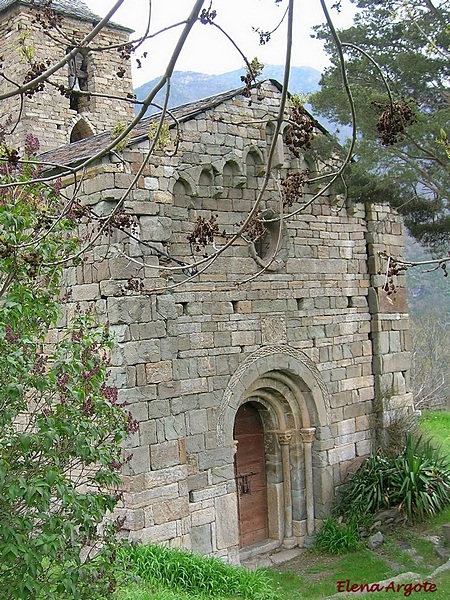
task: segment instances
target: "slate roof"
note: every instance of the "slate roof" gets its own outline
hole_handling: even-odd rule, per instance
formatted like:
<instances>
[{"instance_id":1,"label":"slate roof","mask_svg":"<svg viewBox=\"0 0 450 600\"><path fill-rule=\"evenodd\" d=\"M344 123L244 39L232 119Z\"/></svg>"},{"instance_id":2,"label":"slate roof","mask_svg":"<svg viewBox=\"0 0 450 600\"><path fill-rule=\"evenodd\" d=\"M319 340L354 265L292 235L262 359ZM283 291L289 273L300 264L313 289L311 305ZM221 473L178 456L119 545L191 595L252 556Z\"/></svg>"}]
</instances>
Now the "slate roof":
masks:
<instances>
[{"instance_id":1,"label":"slate roof","mask_svg":"<svg viewBox=\"0 0 450 600\"><path fill-rule=\"evenodd\" d=\"M94 23L98 23L102 18L90 10L85 3L80 0L52 0L50 7L61 14L77 18L81 20ZM30 0L0 0L0 13L10 7L21 4L22 5L30 6ZM131 32L132 30L111 21L108 25L116 29L121 29L125 31ZM37 4L44 3L44 0L37 0Z\"/></svg>"},{"instance_id":2,"label":"slate roof","mask_svg":"<svg viewBox=\"0 0 450 600\"><path fill-rule=\"evenodd\" d=\"M99 21L100 17L94 13L80 0L52 0L51 4L51 8L61 13L79 18L80 19L92 21ZM29 0L0 0L0 11L2 11L10 6L17 4L30 5Z\"/></svg>"},{"instance_id":3,"label":"slate roof","mask_svg":"<svg viewBox=\"0 0 450 600\"><path fill-rule=\"evenodd\" d=\"M54 164L63 166L68 165L76 165L88 159L104 149L111 141L111 132L107 131L42 154L38 157L41 163ZM170 109L170 113L181 123L189 120L206 111L214 108L226 101L242 94L245 88L241 87ZM148 136L148 128L150 123L159 120L161 113L159 112L148 117L143 118L136 126L132 133L129 145L145 140ZM278 81L270 79L270 83L281 92L282 86ZM318 122L316 126L323 134L329 134Z\"/></svg>"},{"instance_id":4,"label":"slate roof","mask_svg":"<svg viewBox=\"0 0 450 600\"><path fill-rule=\"evenodd\" d=\"M39 156L39 160L44 163L51 163L61 165L73 165L82 162L104 149L111 141L111 134L109 131L92 136L66 146L44 153ZM170 111L180 123L191 119L207 110L214 108L224 102L238 95L242 94L244 88L239 88L196 101L171 109ZM160 117L161 113L157 113L141 120L134 129L131 137L130 144L138 142L147 138L149 124L153 121L157 121Z\"/></svg>"}]
</instances>

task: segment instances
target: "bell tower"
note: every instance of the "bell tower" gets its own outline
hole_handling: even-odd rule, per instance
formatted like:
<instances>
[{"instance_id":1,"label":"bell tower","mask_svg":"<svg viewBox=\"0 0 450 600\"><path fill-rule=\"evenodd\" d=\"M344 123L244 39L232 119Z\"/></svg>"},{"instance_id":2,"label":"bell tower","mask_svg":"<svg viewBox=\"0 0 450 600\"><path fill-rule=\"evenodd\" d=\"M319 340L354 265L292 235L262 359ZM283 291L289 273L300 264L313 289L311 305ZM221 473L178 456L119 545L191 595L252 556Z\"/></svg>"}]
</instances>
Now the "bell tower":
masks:
<instances>
[{"instance_id":1,"label":"bell tower","mask_svg":"<svg viewBox=\"0 0 450 600\"><path fill-rule=\"evenodd\" d=\"M13 91L23 84L62 59L75 48L80 47L72 58L43 84L21 96L16 95L0 101L0 124L4 125L8 122L6 129L12 132L7 141L10 147L23 148L27 134L31 133L39 139L42 151L47 151L113 128L119 122L126 123L134 117L133 103L119 100L133 93L130 61L127 57L127 45L131 30L113 23L109 24L85 47L79 44L101 20L81 0L53 0L49 3L42 0L0 0L0 94Z\"/></svg>"}]
</instances>

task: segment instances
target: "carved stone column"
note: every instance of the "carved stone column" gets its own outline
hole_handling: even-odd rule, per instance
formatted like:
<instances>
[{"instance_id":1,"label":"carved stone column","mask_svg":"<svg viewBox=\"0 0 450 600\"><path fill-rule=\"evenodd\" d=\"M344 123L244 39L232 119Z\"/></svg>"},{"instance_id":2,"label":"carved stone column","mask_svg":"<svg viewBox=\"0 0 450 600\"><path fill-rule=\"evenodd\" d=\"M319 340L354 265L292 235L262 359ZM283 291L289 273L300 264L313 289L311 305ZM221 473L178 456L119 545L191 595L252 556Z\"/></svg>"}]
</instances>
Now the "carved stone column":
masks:
<instances>
[{"instance_id":1,"label":"carved stone column","mask_svg":"<svg viewBox=\"0 0 450 600\"><path fill-rule=\"evenodd\" d=\"M305 472L306 492L307 529L307 535L313 535L315 527L314 522L314 498L313 481L312 458L312 445L315 439L316 427L311 427L309 428L302 428L300 431L302 437L304 450Z\"/></svg>"},{"instance_id":2,"label":"carved stone column","mask_svg":"<svg viewBox=\"0 0 450 600\"><path fill-rule=\"evenodd\" d=\"M289 447L292 436L292 432L278 432L277 435L281 450L283 481L284 509L284 545L289 544L289 540L292 540L293 536L293 525L291 484L290 461L290 451Z\"/></svg>"}]
</instances>

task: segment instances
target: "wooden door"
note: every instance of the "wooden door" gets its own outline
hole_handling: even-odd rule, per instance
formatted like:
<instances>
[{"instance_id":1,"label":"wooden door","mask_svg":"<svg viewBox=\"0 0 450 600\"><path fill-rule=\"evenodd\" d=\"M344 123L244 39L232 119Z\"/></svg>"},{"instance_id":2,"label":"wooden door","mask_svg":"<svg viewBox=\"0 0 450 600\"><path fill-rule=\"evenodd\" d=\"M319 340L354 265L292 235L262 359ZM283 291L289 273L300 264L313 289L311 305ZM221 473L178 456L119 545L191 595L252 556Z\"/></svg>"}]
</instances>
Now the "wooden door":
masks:
<instances>
[{"instance_id":1,"label":"wooden door","mask_svg":"<svg viewBox=\"0 0 450 600\"><path fill-rule=\"evenodd\" d=\"M261 419L256 408L250 404L244 404L238 410L235 421L234 434L234 439L238 441L235 457L235 472L238 501L239 533L239 544L241 548L245 547L268 538L268 519L267 488L265 462L264 430Z\"/></svg>"}]
</instances>

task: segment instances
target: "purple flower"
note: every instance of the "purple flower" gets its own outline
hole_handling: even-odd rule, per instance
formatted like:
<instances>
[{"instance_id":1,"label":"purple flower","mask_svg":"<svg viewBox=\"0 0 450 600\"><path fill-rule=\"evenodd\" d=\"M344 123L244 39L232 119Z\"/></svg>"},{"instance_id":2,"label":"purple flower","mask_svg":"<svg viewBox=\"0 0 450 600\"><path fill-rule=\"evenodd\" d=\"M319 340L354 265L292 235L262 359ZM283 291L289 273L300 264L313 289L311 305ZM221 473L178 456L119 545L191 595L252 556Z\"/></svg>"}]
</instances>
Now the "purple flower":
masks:
<instances>
[{"instance_id":1,"label":"purple flower","mask_svg":"<svg viewBox=\"0 0 450 600\"><path fill-rule=\"evenodd\" d=\"M36 155L40 148L40 144L38 138L36 137L32 134L27 134L25 144L25 152L27 156L32 156Z\"/></svg>"}]
</instances>

